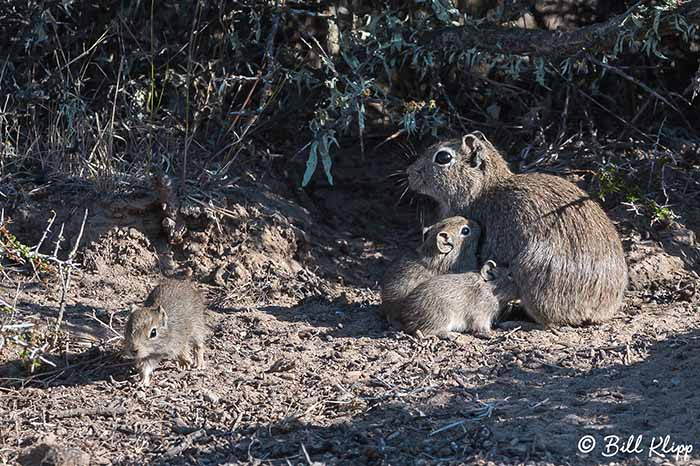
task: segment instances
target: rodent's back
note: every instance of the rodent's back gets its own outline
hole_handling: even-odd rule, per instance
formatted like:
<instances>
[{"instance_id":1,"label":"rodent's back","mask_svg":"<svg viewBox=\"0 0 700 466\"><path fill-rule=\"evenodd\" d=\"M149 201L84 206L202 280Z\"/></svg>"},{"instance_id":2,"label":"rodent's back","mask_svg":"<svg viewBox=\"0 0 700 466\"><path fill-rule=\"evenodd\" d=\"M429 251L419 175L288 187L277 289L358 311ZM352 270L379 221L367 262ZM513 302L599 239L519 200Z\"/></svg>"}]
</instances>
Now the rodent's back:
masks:
<instances>
[{"instance_id":1,"label":"rodent's back","mask_svg":"<svg viewBox=\"0 0 700 466\"><path fill-rule=\"evenodd\" d=\"M611 253L622 254L622 247L616 230L598 204L587 194L571 183L555 176L543 174L513 175L483 192L467 210L482 224L486 236L484 244L499 262L508 263L526 246L537 246L537 242L547 242L547 249L553 249L570 257L587 256L595 258L608 258Z\"/></svg>"},{"instance_id":2,"label":"rodent's back","mask_svg":"<svg viewBox=\"0 0 700 466\"><path fill-rule=\"evenodd\" d=\"M514 277L522 290L524 303L535 319L542 323L579 324L586 321L594 322L606 319L620 306L627 283L627 269L619 235L601 207L586 193L566 180L546 174L523 174L510 177L484 191L468 208L470 214L480 222L486 235L480 254L510 266Z\"/></svg>"},{"instance_id":3,"label":"rodent's back","mask_svg":"<svg viewBox=\"0 0 700 466\"><path fill-rule=\"evenodd\" d=\"M428 267L421 262L418 254L414 253L410 253L406 256L395 261L385 272L381 282L381 300L380 311L392 325L398 326L398 317L401 312L403 305L403 300L419 285L429 279L437 275L437 271Z\"/></svg>"},{"instance_id":4,"label":"rodent's back","mask_svg":"<svg viewBox=\"0 0 700 466\"><path fill-rule=\"evenodd\" d=\"M148 296L144 304L145 307L156 307L161 306L165 311L168 317L168 324L171 334L179 336L202 335L206 334L207 330L204 317L205 303L203 296L190 282L171 279L166 279L157 285Z\"/></svg>"},{"instance_id":5,"label":"rodent's back","mask_svg":"<svg viewBox=\"0 0 700 466\"><path fill-rule=\"evenodd\" d=\"M381 297L383 302L396 301L405 297L417 286L421 283L430 278L437 275L437 271L428 268L420 259L417 253L409 253L408 255L397 260L386 270L382 279L381 286Z\"/></svg>"}]
</instances>

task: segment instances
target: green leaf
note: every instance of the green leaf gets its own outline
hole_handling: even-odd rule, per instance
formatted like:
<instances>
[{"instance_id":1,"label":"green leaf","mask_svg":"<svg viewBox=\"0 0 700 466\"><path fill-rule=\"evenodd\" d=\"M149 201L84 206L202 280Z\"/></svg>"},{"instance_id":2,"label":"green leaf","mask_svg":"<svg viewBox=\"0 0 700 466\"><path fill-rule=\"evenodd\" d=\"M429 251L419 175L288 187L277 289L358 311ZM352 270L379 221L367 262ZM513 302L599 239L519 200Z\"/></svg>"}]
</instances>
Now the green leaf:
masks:
<instances>
[{"instance_id":1,"label":"green leaf","mask_svg":"<svg viewBox=\"0 0 700 466\"><path fill-rule=\"evenodd\" d=\"M331 159L329 154L328 153L324 153L323 155L322 153L322 163L325 175L330 185L333 186L333 177L331 173L332 159Z\"/></svg>"},{"instance_id":2,"label":"green leaf","mask_svg":"<svg viewBox=\"0 0 700 466\"><path fill-rule=\"evenodd\" d=\"M302 182L302 187L307 186L312 176L316 169L318 162L318 142L314 141L311 146L309 154L309 158L307 160L306 167Z\"/></svg>"}]
</instances>

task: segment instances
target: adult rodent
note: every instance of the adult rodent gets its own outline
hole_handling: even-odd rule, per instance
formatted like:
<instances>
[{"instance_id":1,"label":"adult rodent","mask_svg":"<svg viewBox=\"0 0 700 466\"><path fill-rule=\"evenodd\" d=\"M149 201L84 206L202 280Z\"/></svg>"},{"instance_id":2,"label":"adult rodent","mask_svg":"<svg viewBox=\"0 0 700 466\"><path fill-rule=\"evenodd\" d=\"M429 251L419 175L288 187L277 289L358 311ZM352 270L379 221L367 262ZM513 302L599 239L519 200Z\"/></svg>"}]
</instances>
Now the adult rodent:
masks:
<instances>
[{"instance_id":1,"label":"adult rodent","mask_svg":"<svg viewBox=\"0 0 700 466\"><path fill-rule=\"evenodd\" d=\"M435 144L407 169L409 184L413 190L432 198L439 203L441 216L464 215L481 224L482 232L479 254L482 259L491 259L509 268L520 294L523 305L530 316L542 325L577 325L599 322L610 318L621 305L627 284L627 269L618 233L599 205L584 192L566 180L546 174L513 174L502 156L481 133L474 132L457 139Z\"/></svg>"},{"instance_id":2,"label":"adult rodent","mask_svg":"<svg viewBox=\"0 0 700 466\"><path fill-rule=\"evenodd\" d=\"M400 312L401 301L410 294L416 286L433 277L447 273L458 273L477 269L476 254L481 229L477 223L464 217L455 216L436 223L424 229L423 234L424 240L420 247L411 254L400 258L390 265L385 273L381 283L381 294L382 304L380 309L390 322L394 322L397 312Z\"/></svg>"},{"instance_id":3,"label":"adult rodent","mask_svg":"<svg viewBox=\"0 0 700 466\"><path fill-rule=\"evenodd\" d=\"M205 341L208 331L204 316L205 302L201 294L190 282L171 279L166 279L153 289L142 306L134 308L128 318L125 329L125 344L124 353L127 358L133 359L140 372L143 385L149 385L152 372L163 359L177 359L180 367L193 365L192 349L196 360L195 364L197 368L204 368Z\"/></svg>"},{"instance_id":4,"label":"adult rodent","mask_svg":"<svg viewBox=\"0 0 700 466\"><path fill-rule=\"evenodd\" d=\"M470 272L458 274L445 274L434 277L418 285L402 302L401 311L397 317L402 329L408 333L420 332L425 335L447 335L451 332L469 332L481 336L488 336L491 331L491 326L508 303L516 297L517 293L516 287L507 269L497 266L494 261L488 260L479 272Z\"/></svg>"}]
</instances>

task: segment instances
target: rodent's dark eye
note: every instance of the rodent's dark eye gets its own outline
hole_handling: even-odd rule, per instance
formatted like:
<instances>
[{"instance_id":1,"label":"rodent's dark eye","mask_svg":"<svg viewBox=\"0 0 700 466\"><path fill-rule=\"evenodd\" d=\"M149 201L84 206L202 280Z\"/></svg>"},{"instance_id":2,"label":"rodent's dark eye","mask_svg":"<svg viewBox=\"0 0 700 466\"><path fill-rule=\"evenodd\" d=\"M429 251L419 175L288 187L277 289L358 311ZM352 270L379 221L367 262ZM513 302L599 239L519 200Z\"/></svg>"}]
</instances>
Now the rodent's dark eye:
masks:
<instances>
[{"instance_id":1,"label":"rodent's dark eye","mask_svg":"<svg viewBox=\"0 0 700 466\"><path fill-rule=\"evenodd\" d=\"M471 231L471 229L467 226L463 226L460 232L461 236L466 237L470 235Z\"/></svg>"},{"instance_id":2,"label":"rodent's dark eye","mask_svg":"<svg viewBox=\"0 0 700 466\"><path fill-rule=\"evenodd\" d=\"M156 338L157 336L157 329L154 327L153 327L150 332L149 337L151 339Z\"/></svg>"},{"instance_id":3,"label":"rodent's dark eye","mask_svg":"<svg viewBox=\"0 0 700 466\"><path fill-rule=\"evenodd\" d=\"M439 150L434 156L434 162L440 165L447 165L451 163L453 158L453 155L449 152L445 150Z\"/></svg>"}]
</instances>

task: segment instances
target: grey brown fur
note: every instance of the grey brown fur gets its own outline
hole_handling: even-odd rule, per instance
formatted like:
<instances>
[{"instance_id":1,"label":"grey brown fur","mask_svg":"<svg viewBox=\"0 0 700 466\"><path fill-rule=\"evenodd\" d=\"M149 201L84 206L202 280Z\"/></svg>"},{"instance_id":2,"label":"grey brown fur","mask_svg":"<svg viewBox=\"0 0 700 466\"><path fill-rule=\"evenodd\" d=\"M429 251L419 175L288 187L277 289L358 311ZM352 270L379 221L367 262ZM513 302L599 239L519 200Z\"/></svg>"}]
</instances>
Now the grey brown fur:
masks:
<instances>
[{"instance_id":1,"label":"grey brown fur","mask_svg":"<svg viewBox=\"0 0 700 466\"><path fill-rule=\"evenodd\" d=\"M424 241L415 253L397 260L388 268L381 282L382 311L389 321L395 323L396 316L401 310L402 300L408 296L416 286L433 277L447 273L457 273L476 269L476 252L480 235L480 228L478 224L463 217L456 216L451 218L445 219L429 227L424 230ZM465 226L470 230L467 236L462 235L462 230Z\"/></svg>"},{"instance_id":2,"label":"grey brown fur","mask_svg":"<svg viewBox=\"0 0 700 466\"><path fill-rule=\"evenodd\" d=\"M603 321L611 317L621 306L627 282L627 269L620 240L615 228L597 203L575 185L558 177L542 174L512 174L501 154L479 133L471 133L460 139L447 141L434 146L408 168L409 183L413 190L433 198L439 203L441 216L464 215L478 222L482 228L481 257L509 267L526 311L538 322L545 325L561 324L578 325Z\"/></svg>"},{"instance_id":3,"label":"grey brown fur","mask_svg":"<svg viewBox=\"0 0 700 466\"><path fill-rule=\"evenodd\" d=\"M487 261L480 272L441 275L424 282L416 287L403 302L402 310L398 318L402 329L410 333L419 331L425 335L444 335L450 332L470 332L482 336L490 335L492 323L498 318L501 311L517 294L514 282L506 269L499 267L492 261Z\"/></svg>"},{"instance_id":4,"label":"grey brown fur","mask_svg":"<svg viewBox=\"0 0 700 466\"><path fill-rule=\"evenodd\" d=\"M204 318L205 302L203 297L190 282L169 279L162 282L152 290L142 307L135 308L130 314L125 327L125 356L134 359L140 372L143 384L148 385L153 371L163 359L177 359L180 367L193 365L192 353L193 349L197 368L204 368L204 359L205 341L208 331Z\"/></svg>"}]
</instances>

